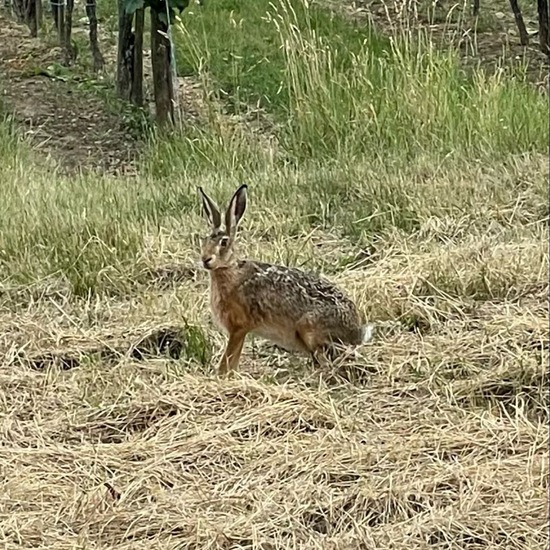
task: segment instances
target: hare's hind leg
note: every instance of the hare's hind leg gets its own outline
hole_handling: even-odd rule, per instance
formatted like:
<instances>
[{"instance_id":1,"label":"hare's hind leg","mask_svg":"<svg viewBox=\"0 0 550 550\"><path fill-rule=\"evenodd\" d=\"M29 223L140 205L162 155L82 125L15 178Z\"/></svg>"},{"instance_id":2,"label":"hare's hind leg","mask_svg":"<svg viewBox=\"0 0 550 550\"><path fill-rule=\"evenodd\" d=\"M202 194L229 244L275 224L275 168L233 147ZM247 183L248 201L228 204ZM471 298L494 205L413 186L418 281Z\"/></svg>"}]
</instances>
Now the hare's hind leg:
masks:
<instances>
[{"instance_id":1,"label":"hare's hind leg","mask_svg":"<svg viewBox=\"0 0 550 550\"><path fill-rule=\"evenodd\" d=\"M230 371L236 369L239 363L240 358L245 339L248 331L242 330L238 330L230 333L226 348L220 362L218 372L220 375L224 375Z\"/></svg>"},{"instance_id":2,"label":"hare's hind leg","mask_svg":"<svg viewBox=\"0 0 550 550\"><path fill-rule=\"evenodd\" d=\"M323 331L313 319L309 315L305 315L297 324L296 331L297 340L303 345L304 350L310 354L315 367L319 367L325 365L327 361L325 350L329 344Z\"/></svg>"}]
</instances>

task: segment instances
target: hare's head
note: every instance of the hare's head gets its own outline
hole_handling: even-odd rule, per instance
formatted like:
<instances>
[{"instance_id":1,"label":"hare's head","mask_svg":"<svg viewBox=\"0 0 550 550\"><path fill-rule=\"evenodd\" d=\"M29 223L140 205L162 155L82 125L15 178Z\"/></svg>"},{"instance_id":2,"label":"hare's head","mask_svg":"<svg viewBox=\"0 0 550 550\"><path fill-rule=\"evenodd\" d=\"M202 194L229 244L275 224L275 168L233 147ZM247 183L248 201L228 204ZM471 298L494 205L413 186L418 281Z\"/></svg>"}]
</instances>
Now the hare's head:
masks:
<instances>
[{"instance_id":1,"label":"hare's head","mask_svg":"<svg viewBox=\"0 0 550 550\"><path fill-rule=\"evenodd\" d=\"M203 189L199 187L199 191L201 195L204 214L210 225L210 232L204 240L202 247L201 256L202 262L205 269L212 270L232 266L235 262L235 248L234 246L238 224L244 214L246 207L246 201L247 185L241 185L234 194L225 213L225 227L222 229L222 219L220 211L214 201L207 196Z\"/></svg>"}]
</instances>

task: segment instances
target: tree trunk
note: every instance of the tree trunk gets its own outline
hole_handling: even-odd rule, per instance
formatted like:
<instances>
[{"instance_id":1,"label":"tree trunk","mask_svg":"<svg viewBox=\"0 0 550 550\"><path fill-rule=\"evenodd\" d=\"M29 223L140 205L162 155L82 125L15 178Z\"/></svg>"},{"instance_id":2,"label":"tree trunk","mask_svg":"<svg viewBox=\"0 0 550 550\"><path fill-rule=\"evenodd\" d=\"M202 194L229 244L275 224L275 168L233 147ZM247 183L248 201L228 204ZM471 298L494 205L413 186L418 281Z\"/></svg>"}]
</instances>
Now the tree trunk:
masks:
<instances>
[{"instance_id":1,"label":"tree trunk","mask_svg":"<svg viewBox=\"0 0 550 550\"><path fill-rule=\"evenodd\" d=\"M528 35L520 8L517 0L510 0L510 4L515 18L517 27L519 32L520 42L522 46L527 46L529 43L529 39Z\"/></svg>"},{"instance_id":2,"label":"tree trunk","mask_svg":"<svg viewBox=\"0 0 550 550\"><path fill-rule=\"evenodd\" d=\"M118 31L117 77L117 95L124 100L129 101L131 96L132 78L135 38L132 28L133 14L126 13L123 6L123 0L119 0L118 7L119 20Z\"/></svg>"},{"instance_id":3,"label":"tree trunk","mask_svg":"<svg viewBox=\"0 0 550 550\"><path fill-rule=\"evenodd\" d=\"M540 50L545 54L550 57L550 46L549 23L549 19L548 0L537 0L538 15L539 25L539 40Z\"/></svg>"},{"instance_id":4,"label":"tree trunk","mask_svg":"<svg viewBox=\"0 0 550 550\"><path fill-rule=\"evenodd\" d=\"M104 68L104 59L99 48L98 37L98 24L96 12L96 0L86 0L86 12L89 23L89 37L90 45L93 61L93 68L94 72L98 72Z\"/></svg>"},{"instance_id":5,"label":"tree trunk","mask_svg":"<svg viewBox=\"0 0 550 550\"><path fill-rule=\"evenodd\" d=\"M142 106L144 98L143 95L143 40L145 17L145 8L140 8L135 13L135 29L134 33L135 37L134 49L132 81L131 90L131 100L135 105Z\"/></svg>"},{"instance_id":6,"label":"tree trunk","mask_svg":"<svg viewBox=\"0 0 550 550\"><path fill-rule=\"evenodd\" d=\"M155 10L151 8L151 49L154 93L155 98L156 116L157 121L160 125L175 124L174 95L174 91L172 78L170 45L167 35L168 30L166 25L159 18L159 13Z\"/></svg>"}]
</instances>

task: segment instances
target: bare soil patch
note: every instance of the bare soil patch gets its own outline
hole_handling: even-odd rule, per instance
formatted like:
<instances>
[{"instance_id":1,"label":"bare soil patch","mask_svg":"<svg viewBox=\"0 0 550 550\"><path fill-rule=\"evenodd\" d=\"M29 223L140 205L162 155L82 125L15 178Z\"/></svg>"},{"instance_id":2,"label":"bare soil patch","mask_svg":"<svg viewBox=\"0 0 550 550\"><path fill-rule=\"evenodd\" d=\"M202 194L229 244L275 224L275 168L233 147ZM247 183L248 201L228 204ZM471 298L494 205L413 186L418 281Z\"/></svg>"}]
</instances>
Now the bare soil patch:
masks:
<instances>
[{"instance_id":1,"label":"bare soil patch","mask_svg":"<svg viewBox=\"0 0 550 550\"><path fill-rule=\"evenodd\" d=\"M20 126L24 135L29 138L36 149L51 157L58 165L69 172L90 170L114 173L133 172L132 162L138 155L140 143L125 124L118 111L109 108L104 99L92 91L76 86L76 82L58 77L45 69L58 63L61 58L60 49L47 44L42 38L31 38L27 28L14 22L6 13L0 10L0 72L1 98Z\"/></svg>"}]
</instances>

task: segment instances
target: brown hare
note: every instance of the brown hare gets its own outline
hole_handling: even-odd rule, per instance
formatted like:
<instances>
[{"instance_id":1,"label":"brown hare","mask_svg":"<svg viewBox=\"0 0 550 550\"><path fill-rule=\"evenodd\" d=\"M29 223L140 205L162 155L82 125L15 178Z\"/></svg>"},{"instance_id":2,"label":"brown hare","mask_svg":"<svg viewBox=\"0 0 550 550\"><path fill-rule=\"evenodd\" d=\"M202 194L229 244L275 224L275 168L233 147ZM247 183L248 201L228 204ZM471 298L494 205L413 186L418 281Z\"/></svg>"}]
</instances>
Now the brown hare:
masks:
<instances>
[{"instance_id":1,"label":"brown hare","mask_svg":"<svg viewBox=\"0 0 550 550\"><path fill-rule=\"evenodd\" d=\"M244 342L248 333L254 333L289 351L297 351L307 353L313 358L314 364L319 364L318 353L330 349L333 344L358 345L370 341L373 331L373 326L367 323L352 301L330 282L315 275L292 268L238 258L235 245L237 227L246 209L247 195L247 185L241 185L234 194L225 213L225 225L223 229L220 210L199 186L205 215L212 229L203 244L201 256L203 267L210 272L210 291L211 309L216 323L228 333L229 339L219 366L219 373L224 374L238 366Z\"/></svg>"}]
</instances>

